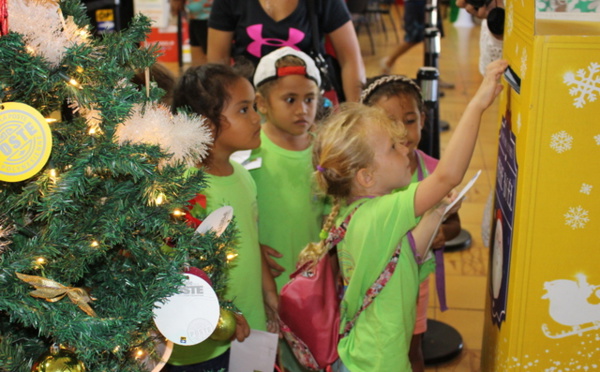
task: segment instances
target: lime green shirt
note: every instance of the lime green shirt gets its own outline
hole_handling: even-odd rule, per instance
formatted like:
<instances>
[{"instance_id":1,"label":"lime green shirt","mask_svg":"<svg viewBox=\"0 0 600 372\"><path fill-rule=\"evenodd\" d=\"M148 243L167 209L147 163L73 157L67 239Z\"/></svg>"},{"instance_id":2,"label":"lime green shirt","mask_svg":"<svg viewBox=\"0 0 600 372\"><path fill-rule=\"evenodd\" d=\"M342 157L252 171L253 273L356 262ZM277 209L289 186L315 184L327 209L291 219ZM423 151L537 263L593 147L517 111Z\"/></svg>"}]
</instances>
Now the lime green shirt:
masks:
<instances>
[{"instance_id":1,"label":"lime green shirt","mask_svg":"<svg viewBox=\"0 0 600 372\"><path fill-rule=\"evenodd\" d=\"M419 269L405 234L417 224L414 209L414 196L418 184L413 183L405 190L365 201L361 200L353 203L342 210L336 221L337 225L341 224L349 212L353 210L358 203L364 202L351 219L344 240L338 244L338 255L345 283L347 287L341 306L340 330L343 331L347 321L351 320L362 304L365 294L381 273L389 261L398 244L402 244L401 253L395 271L385 286L369 306L360 314L349 335L341 339L338 348L339 355L346 367L352 372L395 371L411 371L411 366L408 357L408 352L415 322L417 297L419 286Z\"/></svg>"},{"instance_id":2,"label":"lime green shirt","mask_svg":"<svg viewBox=\"0 0 600 372\"><path fill-rule=\"evenodd\" d=\"M312 175L313 171L312 162L312 146L302 151L294 151L283 149L274 143L261 131L261 146L252 152L252 158L262 158L262 164L260 168L249 170L257 186L257 195L259 215L259 239L261 243L269 246L283 254L283 257L274 259L286 270L275 279L279 291L289 280L289 275L294 272L299 252L309 243L319 241L319 235L321 228L324 209L324 198L316 195L316 186Z\"/></svg>"},{"instance_id":3,"label":"lime green shirt","mask_svg":"<svg viewBox=\"0 0 600 372\"><path fill-rule=\"evenodd\" d=\"M234 169L233 175L220 177L207 174L207 187L203 192L207 198L207 214L223 206L233 206L234 219L238 233L236 244L238 256L233 260L229 270L227 289L224 299L233 300L235 304L242 312L252 329L266 331L266 316L263 303L262 284L262 270L261 253L258 241L256 186L248 171L236 162L231 162ZM200 344L189 346L183 346L175 345L173 352L169 360L169 364L176 365L186 365L198 363L212 359L224 353L230 346L230 342L217 342L209 338Z\"/></svg>"}]
</instances>

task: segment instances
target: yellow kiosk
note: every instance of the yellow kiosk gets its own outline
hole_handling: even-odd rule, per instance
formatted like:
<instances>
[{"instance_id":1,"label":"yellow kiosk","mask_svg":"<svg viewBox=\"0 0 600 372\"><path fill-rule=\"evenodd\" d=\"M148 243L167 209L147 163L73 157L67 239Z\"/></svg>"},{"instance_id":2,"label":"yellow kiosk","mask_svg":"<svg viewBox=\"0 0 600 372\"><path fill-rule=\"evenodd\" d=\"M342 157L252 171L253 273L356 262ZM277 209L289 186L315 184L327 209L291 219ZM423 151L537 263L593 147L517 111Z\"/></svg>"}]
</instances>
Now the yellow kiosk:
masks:
<instances>
[{"instance_id":1,"label":"yellow kiosk","mask_svg":"<svg viewBox=\"0 0 600 372\"><path fill-rule=\"evenodd\" d=\"M482 355L482 371L600 371L600 0L507 0L504 39L504 57L509 61L512 73L500 99L500 122L494 213Z\"/></svg>"}]
</instances>

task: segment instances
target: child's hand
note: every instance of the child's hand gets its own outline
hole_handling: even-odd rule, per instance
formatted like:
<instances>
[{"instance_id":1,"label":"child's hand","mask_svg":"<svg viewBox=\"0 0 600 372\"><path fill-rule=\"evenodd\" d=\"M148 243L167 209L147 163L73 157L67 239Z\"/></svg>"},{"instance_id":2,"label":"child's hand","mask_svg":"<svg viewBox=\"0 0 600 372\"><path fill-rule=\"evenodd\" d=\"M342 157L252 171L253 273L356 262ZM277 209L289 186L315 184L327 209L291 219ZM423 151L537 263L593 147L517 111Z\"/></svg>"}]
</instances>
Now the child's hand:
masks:
<instances>
[{"instance_id":1,"label":"child's hand","mask_svg":"<svg viewBox=\"0 0 600 372\"><path fill-rule=\"evenodd\" d=\"M250 328L248 323L245 317L240 313L234 313L234 314L236 321L236 327L235 334L232 338L233 341L234 337L237 341L241 342L245 340L249 335L250 333Z\"/></svg>"},{"instance_id":2,"label":"child's hand","mask_svg":"<svg viewBox=\"0 0 600 372\"><path fill-rule=\"evenodd\" d=\"M264 256L273 278L280 276L285 270L285 268L278 264L272 257L280 258L284 256L281 253L267 245L261 244L261 251Z\"/></svg>"},{"instance_id":3,"label":"child's hand","mask_svg":"<svg viewBox=\"0 0 600 372\"><path fill-rule=\"evenodd\" d=\"M503 87L500 83L500 78L508 66L508 62L505 60L496 60L487 66L484 78L479 88L470 103L477 106L482 111L488 108L503 88Z\"/></svg>"},{"instance_id":4,"label":"child's hand","mask_svg":"<svg viewBox=\"0 0 600 372\"><path fill-rule=\"evenodd\" d=\"M263 294L264 300L265 310L267 318L267 331L273 333L279 333L279 322L278 305L279 299L277 293L273 292Z\"/></svg>"},{"instance_id":5,"label":"child's hand","mask_svg":"<svg viewBox=\"0 0 600 372\"><path fill-rule=\"evenodd\" d=\"M463 198L457 202L447 213L447 215L451 215L457 213L460 208L461 208L464 198ZM447 196L448 200L448 204L452 203L456 198L458 196L458 192L457 191L453 189Z\"/></svg>"}]
</instances>

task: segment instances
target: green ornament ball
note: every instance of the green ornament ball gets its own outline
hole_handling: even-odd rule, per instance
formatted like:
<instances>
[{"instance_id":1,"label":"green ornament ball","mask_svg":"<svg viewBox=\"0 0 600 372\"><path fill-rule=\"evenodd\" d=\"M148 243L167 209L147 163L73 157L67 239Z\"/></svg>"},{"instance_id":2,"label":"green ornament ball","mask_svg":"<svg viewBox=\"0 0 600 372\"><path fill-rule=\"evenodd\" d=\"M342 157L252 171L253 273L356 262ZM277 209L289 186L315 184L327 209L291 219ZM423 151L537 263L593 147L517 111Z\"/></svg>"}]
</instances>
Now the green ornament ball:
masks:
<instances>
[{"instance_id":1,"label":"green ornament ball","mask_svg":"<svg viewBox=\"0 0 600 372\"><path fill-rule=\"evenodd\" d=\"M86 370L85 366L82 361L79 360L74 352L63 348L52 347L49 351L41 355L32 366L31 372L85 372Z\"/></svg>"},{"instance_id":2,"label":"green ornament ball","mask_svg":"<svg viewBox=\"0 0 600 372\"><path fill-rule=\"evenodd\" d=\"M216 341L223 341L230 340L233 336L235 332L236 328L236 321L235 314L231 311L226 309L220 308L220 316L217 325L210 338Z\"/></svg>"}]
</instances>

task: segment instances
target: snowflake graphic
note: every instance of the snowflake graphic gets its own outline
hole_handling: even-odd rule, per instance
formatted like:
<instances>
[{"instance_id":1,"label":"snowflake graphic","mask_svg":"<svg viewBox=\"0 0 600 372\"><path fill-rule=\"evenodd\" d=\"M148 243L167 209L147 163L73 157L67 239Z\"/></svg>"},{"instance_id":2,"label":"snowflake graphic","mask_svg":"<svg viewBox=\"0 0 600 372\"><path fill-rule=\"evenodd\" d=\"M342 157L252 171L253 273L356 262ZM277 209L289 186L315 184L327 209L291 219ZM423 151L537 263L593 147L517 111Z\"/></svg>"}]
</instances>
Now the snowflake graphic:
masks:
<instances>
[{"instance_id":1,"label":"snowflake graphic","mask_svg":"<svg viewBox=\"0 0 600 372\"><path fill-rule=\"evenodd\" d=\"M590 195L592 190L593 186L585 183L583 183L581 187L580 192L581 193L588 195Z\"/></svg>"},{"instance_id":2,"label":"snowflake graphic","mask_svg":"<svg viewBox=\"0 0 600 372\"><path fill-rule=\"evenodd\" d=\"M600 71L600 64L593 62L587 67L587 74L585 69L578 70L576 74L568 72L564 75L563 82L568 86L572 86L569 90L569 94L572 96L576 96L573 103L576 108L581 108L588 102L594 102L597 98L597 93L600 92L600 75L595 74Z\"/></svg>"},{"instance_id":3,"label":"snowflake graphic","mask_svg":"<svg viewBox=\"0 0 600 372\"><path fill-rule=\"evenodd\" d=\"M524 79L527 71L527 58L528 60L527 50L528 49L524 48L522 50L520 69L521 75L521 79Z\"/></svg>"},{"instance_id":4,"label":"snowflake graphic","mask_svg":"<svg viewBox=\"0 0 600 372\"><path fill-rule=\"evenodd\" d=\"M563 130L559 132L552 135L551 140L550 147L558 153L562 153L571 149L573 141L573 137Z\"/></svg>"},{"instance_id":5,"label":"snowflake graphic","mask_svg":"<svg viewBox=\"0 0 600 372\"><path fill-rule=\"evenodd\" d=\"M594 139L596 143L596 144L600 146L600 134L595 136L594 135Z\"/></svg>"},{"instance_id":6,"label":"snowflake graphic","mask_svg":"<svg viewBox=\"0 0 600 372\"><path fill-rule=\"evenodd\" d=\"M513 30L514 22L513 17L514 11L514 7L512 2L511 1L508 5L506 21L506 30L508 35L511 35Z\"/></svg>"},{"instance_id":7,"label":"snowflake graphic","mask_svg":"<svg viewBox=\"0 0 600 372\"><path fill-rule=\"evenodd\" d=\"M570 207L568 212L564 214L565 220L565 224L575 230L579 228L585 228L586 223L589 222L588 211L583 209L580 205L577 207Z\"/></svg>"}]
</instances>

